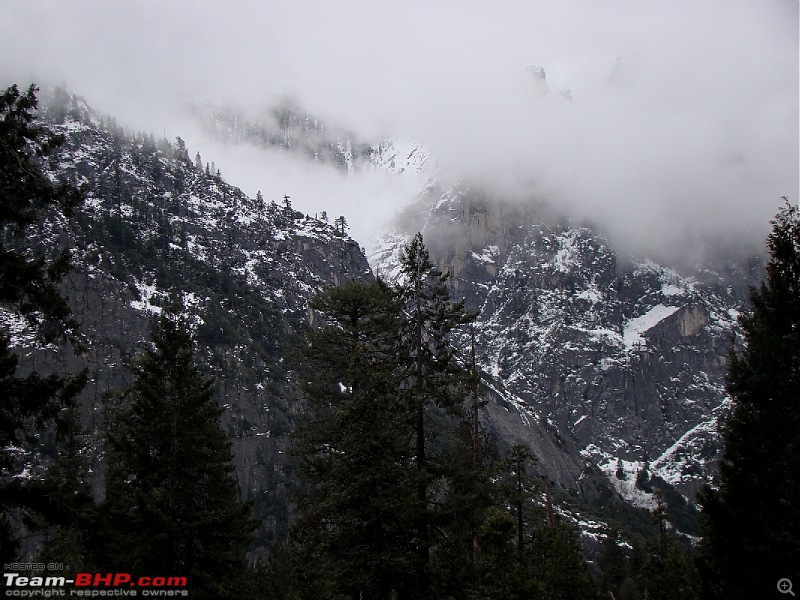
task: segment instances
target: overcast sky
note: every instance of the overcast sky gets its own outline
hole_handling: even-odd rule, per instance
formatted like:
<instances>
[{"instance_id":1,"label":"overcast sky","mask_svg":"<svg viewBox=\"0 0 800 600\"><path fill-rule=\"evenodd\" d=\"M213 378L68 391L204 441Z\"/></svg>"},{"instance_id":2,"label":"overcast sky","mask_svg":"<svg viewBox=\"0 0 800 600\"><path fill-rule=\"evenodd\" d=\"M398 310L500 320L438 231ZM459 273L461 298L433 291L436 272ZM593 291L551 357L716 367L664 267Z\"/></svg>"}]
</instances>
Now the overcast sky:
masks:
<instances>
[{"instance_id":1,"label":"overcast sky","mask_svg":"<svg viewBox=\"0 0 800 600\"><path fill-rule=\"evenodd\" d=\"M238 103L256 110L282 96L292 97L315 114L366 137L399 136L424 142L449 177L467 179L505 196L546 198L600 224L616 241L657 256L698 237L723 237L760 245L783 194L798 202L798 0L547 0L357 2L162 0L0 0L0 84L62 83L131 128L186 138L190 151L217 162L227 180L253 194L260 188L268 198L291 194L298 208L346 215L361 237L415 191L418 182L398 181L372 174L346 179L324 167L293 163L253 148L225 148L204 137L180 112L182 98ZM529 66L544 67L547 86L537 85ZM559 93L568 88L571 101Z\"/></svg>"}]
</instances>

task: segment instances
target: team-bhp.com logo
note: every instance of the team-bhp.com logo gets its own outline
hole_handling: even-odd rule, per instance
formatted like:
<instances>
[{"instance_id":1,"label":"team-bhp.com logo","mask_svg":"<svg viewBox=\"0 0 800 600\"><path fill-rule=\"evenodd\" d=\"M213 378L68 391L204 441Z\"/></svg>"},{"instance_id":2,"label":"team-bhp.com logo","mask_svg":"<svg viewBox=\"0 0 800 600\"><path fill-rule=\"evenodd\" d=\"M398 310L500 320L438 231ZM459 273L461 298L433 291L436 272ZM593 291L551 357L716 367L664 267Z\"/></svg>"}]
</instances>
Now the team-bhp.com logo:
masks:
<instances>
[{"instance_id":1,"label":"team-bhp.com logo","mask_svg":"<svg viewBox=\"0 0 800 600\"><path fill-rule=\"evenodd\" d=\"M86 573L82 572L69 579L63 576L38 576L16 573L4 573L5 596L23 598L43 598L72 596L85 597L179 597L188 596L187 577L145 576L134 577L129 573Z\"/></svg>"}]
</instances>

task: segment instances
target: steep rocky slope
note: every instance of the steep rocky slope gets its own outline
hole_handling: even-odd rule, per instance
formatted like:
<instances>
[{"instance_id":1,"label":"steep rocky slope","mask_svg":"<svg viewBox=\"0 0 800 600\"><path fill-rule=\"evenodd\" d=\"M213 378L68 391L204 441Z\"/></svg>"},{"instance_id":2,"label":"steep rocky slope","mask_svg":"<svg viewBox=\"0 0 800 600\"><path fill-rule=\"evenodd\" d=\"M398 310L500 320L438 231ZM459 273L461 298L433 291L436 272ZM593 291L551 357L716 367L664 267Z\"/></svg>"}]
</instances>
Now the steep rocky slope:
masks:
<instances>
[{"instance_id":1,"label":"steep rocky slope","mask_svg":"<svg viewBox=\"0 0 800 600\"><path fill-rule=\"evenodd\" d=\"M738 334L736 318L745 301L747 285L760 277L760 263L756 258L715 271L699 270L687 273L618 253L608 241L590 228L573 223L545 205L504 203L468 187L441 188L433 183L396 221L394 229L377 240L371 261L378 274L390 279L396 276L400 247L409 234L421 230L437 264L452 274L452 291L477 312L476 347L495 428L501 438L527 440L540 457L539 470L566 489L577 490L590 499L598 492L598 483L587 484L594 464L602 470L610 484L635 506L653 507L653 478L665 489L677 489L690 503L702 483L713 482L720 450L717 427L729 408L723 381L731 342ZM686 512L691 520L690 507L675 507Z\"/></svg>"},{"instance_id":2,"label":"steep rocky slope","mask_svg":"<svg viewBox=\"0 0 800 600\"><path fill-rule=\"evenodd\" d=\"M83 350L77 355L66 348L37 346L25 326L5 310L0 317L13 332L13 343L26 357L24 364L33 369L89 369L89 383L81 397L85 423L94 438L95 485L101 494L103 396L107 391L123 389L130 376L127 367L148 339L152 321L170 302L181 301L196 327L198 353L207 373L215 377L218 395L225 407L223 426L232 434L236 468L244 496L254 501L257 516L263 521L256 544L265 545L275 536L285 535L288 519L285 490L290 474L286 453L298 395L291 376L290 349L307 321L307 300L323 287L373 276L358 245L326 223L292 210L288 198L279 204L251 197L195 166L182 142L155 141L149 134L128 135L111 119L97 115L78 98L59 92L44 105L41 117L57 132L65 135L66 142L47 165L54 177L69 179L86 188L86 202L70 223L54 218L43 224L35 234L43 247L66 243L72 250L74 267L63 285L81 329Z\"/></svg>"}]
</instances>

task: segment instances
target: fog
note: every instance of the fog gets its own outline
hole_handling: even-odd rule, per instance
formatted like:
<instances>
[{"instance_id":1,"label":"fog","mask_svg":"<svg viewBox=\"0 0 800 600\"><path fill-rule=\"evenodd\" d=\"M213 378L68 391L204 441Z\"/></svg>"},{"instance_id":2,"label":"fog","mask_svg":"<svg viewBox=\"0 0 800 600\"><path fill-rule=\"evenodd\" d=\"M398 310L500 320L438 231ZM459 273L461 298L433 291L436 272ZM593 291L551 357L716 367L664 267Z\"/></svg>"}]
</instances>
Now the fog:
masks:
<instances>
[{"instance_id":1,"label":"fog","mask_svg":"<svg viewBox=\"0 0 800 600\"><path fill-rule=\"evenodd\" d=\"M596 222L614 241L631 250L662 259L706 240L734 240L744 248L760 248L782 195L798 201L798 4L796 0L678 0L445 2L242 2L125 0L22 1L0 0L0 82L63 84L128 127L186 139L189 150L217 163L227 181L254 195L259 188L268 200L290 194L297 209L347 215L360 242L419 189L421 182L369 172L345 177L329 168L249 146L229 146L213 140L185 114L186 99L235 104L256 113L282 98L290 98L321 119L370 140L396 136L421 142L435 157L443 178L468 181L502 197L547 199L578 218ZM529 67L543 67L545 80Z\"/></svg>"}]
</instances>

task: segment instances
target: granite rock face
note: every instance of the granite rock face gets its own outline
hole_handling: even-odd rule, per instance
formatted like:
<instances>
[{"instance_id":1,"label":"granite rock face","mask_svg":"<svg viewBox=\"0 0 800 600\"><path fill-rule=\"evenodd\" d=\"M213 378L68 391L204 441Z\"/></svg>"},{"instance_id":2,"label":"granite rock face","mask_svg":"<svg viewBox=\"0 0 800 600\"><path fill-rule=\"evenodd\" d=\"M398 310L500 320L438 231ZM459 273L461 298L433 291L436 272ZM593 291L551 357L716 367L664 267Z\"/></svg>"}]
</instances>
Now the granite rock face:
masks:
<instances>
[{"instance_id":1,"label":"granite rock face","mask_svg":"<svg viewBox=\"0 0 800 600\"><path fill-rule=\"evenodd\" d=\"M421 230L434 260L451 275L452 295L465 298L468 307L477 312L476 348L492 415L489 420L501 439L527 441L539 456L541 475L591 500L603 482L586 483L601 469L610 485L636 506L652 507L653 495L632 485L641 472L660 479L691 502L702 483L713 483L720 450L718 426L730 407L724 384L728 353L739 332L736 319L746 302L746 288L761 275L758 259L726 265L720 270L681 271L619 253L606 239L588 227L575 224L545 205L505 203L465 187L444 189L432 184L399 219L395 229L378 240L371 261L377 273L390 279L396 274L401 242Z\"/></svg>"},{"instance_id":2,"label":"granite rock face","mask_svg":"<svg viewBox=\"0 0 800 600\"><path fill-rule=\"evenodd\" d=\"M86 201L69 224L54 216L33 232L40 248L62 244L71 247L74 267L63 283L75 317L81 324L82 351L39 345L9 311L0 311L0 320L13 331L12 344L25 356L24 369L79 371L87 367L90 380L81 397L83 420L94 441L93 469L97 496L102 496L103 450L102 437L104 394L122 390L130 379L129 366L148 339L153 321L169 303L181 302L196 331L198 357L206 373L215 378L217 393L224 407L223 427L231 434L235 465L244 498L253 500L257 517L263 522L255 545L266 548L276 536L285 536L289 518L286 490L291 476L289 432L300 404L291 364L291 350L309 320L308 300L321 289L351 280L371 280L372 272L358 244L326 222L292 210L289 199L277 202L251 197L194 164L180 138L172 143L145 135L124 133L111 118L98 116L78 98L63 93L45 102L40 118L57 133L65 134L65 143L47 165L54 178L70 180L86 189Z\"/></svg>"}]
</instances>

